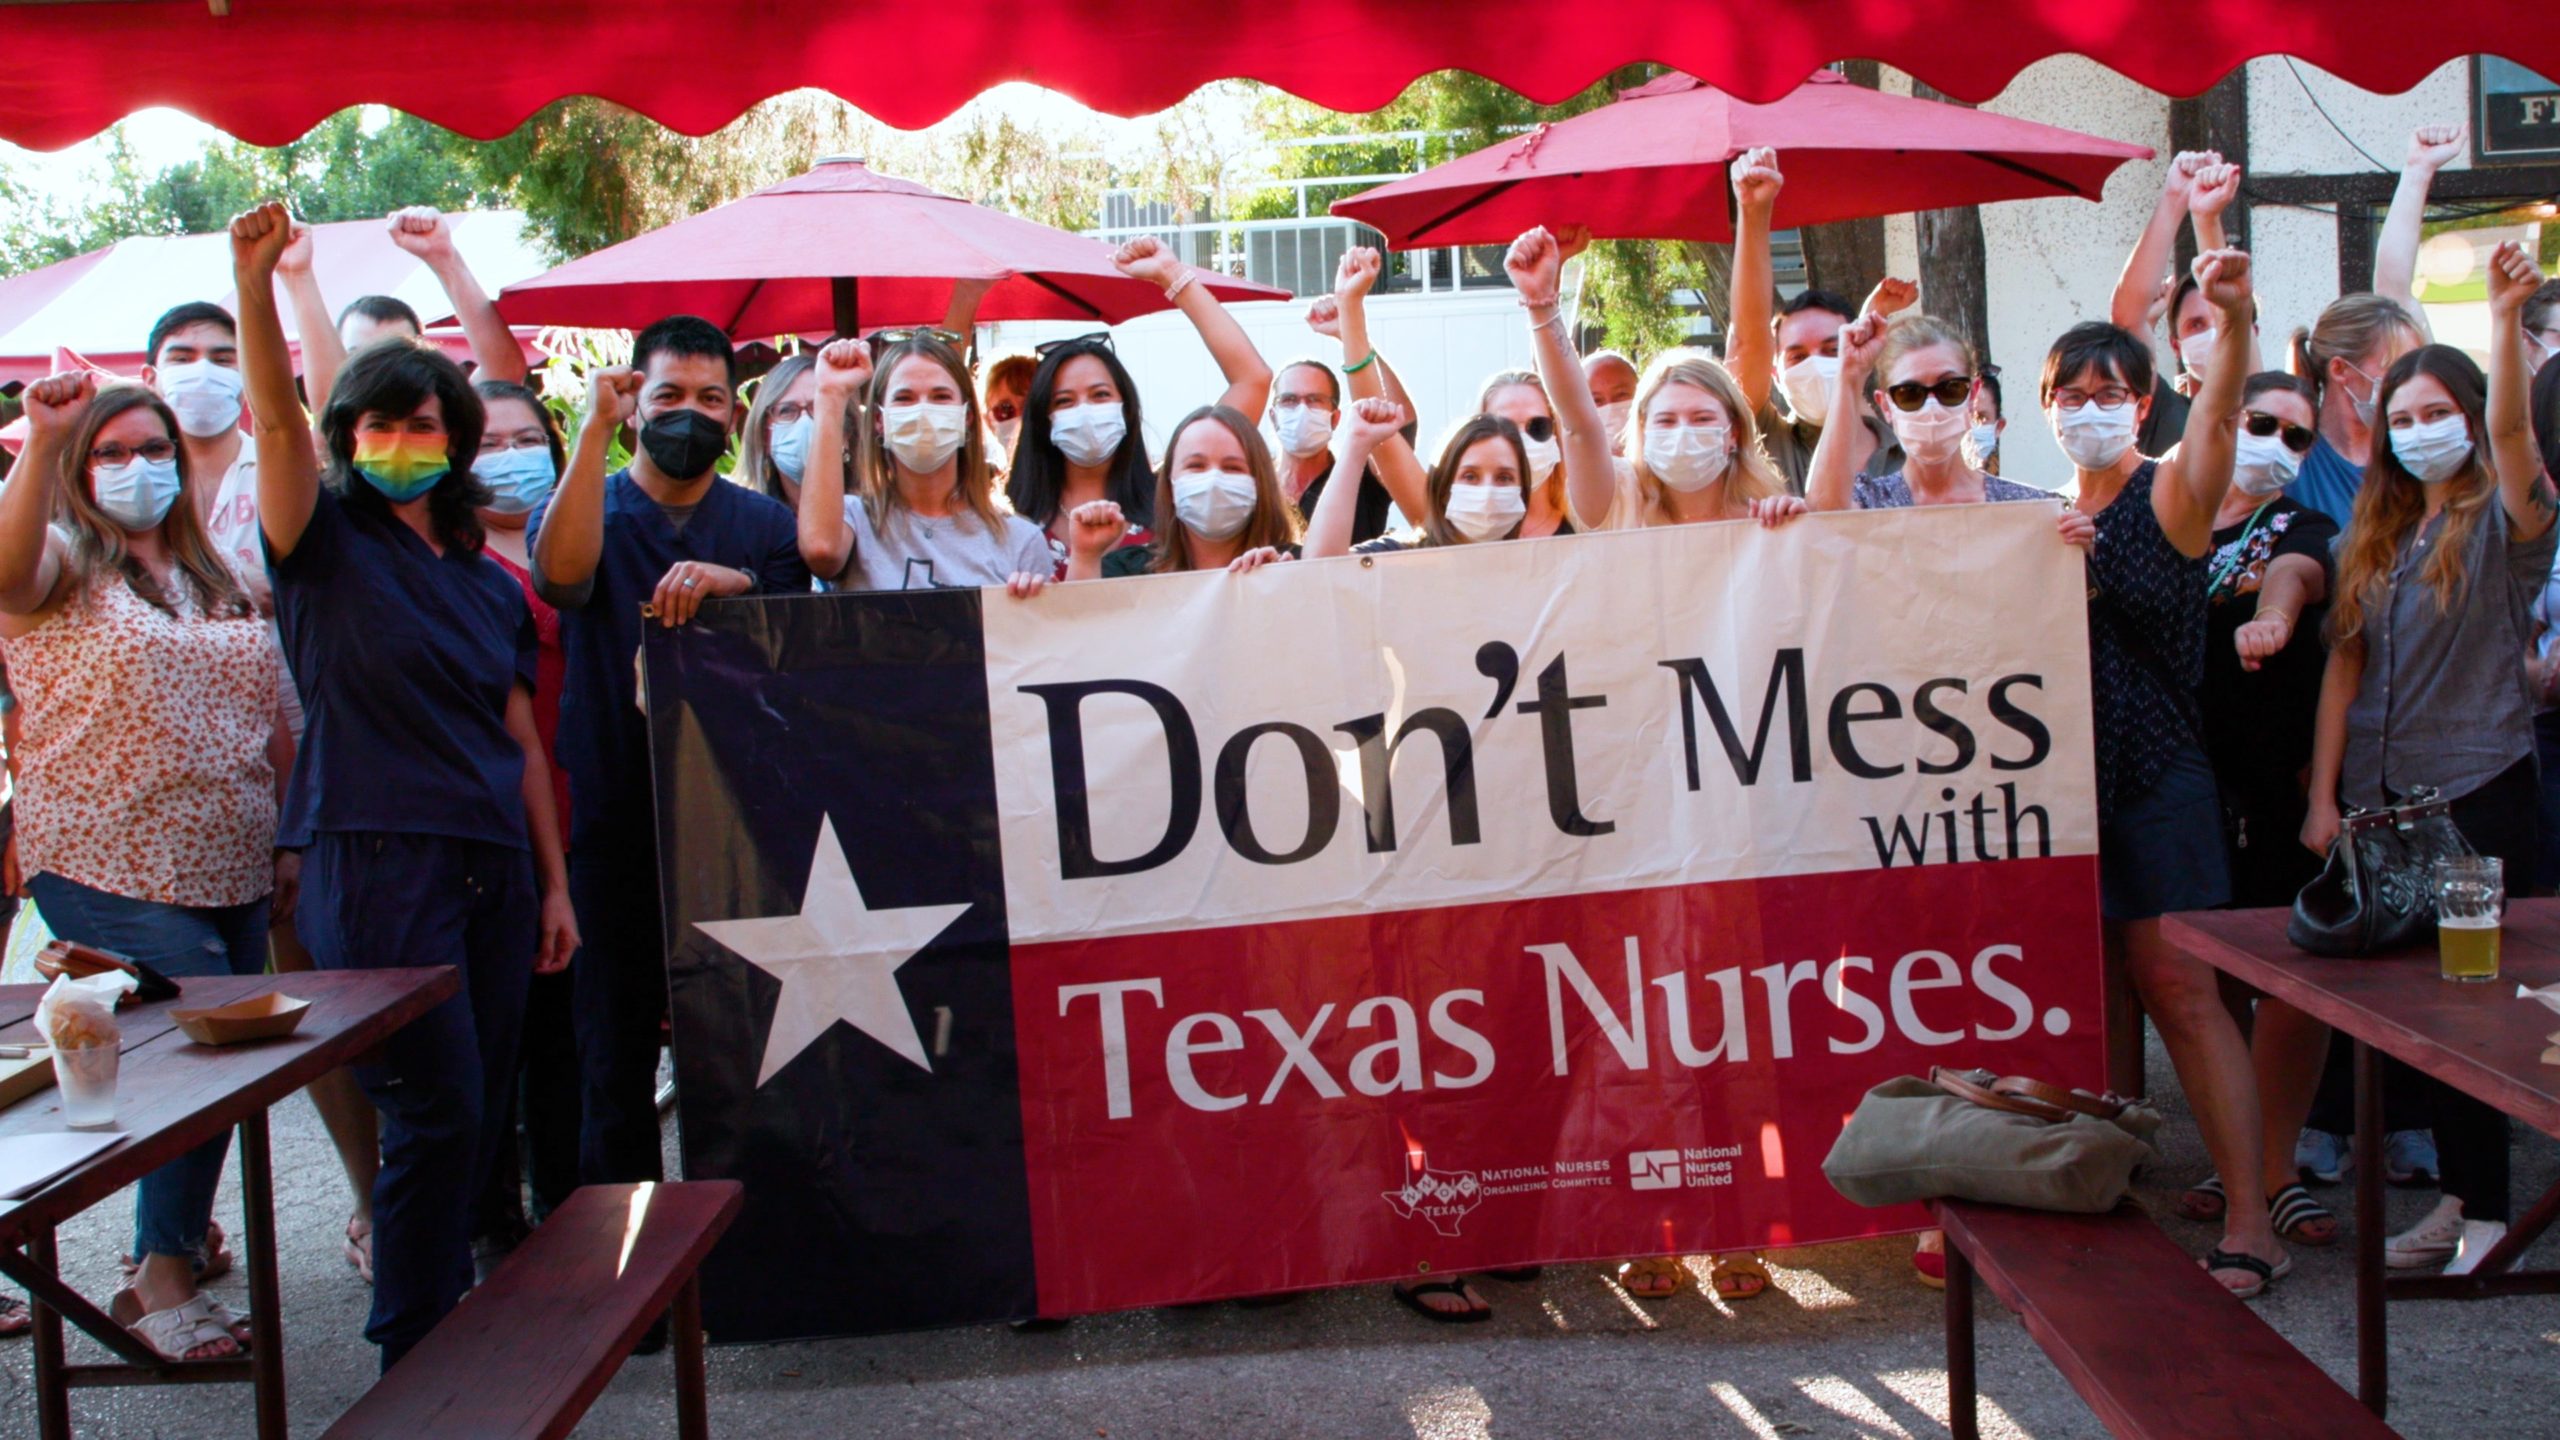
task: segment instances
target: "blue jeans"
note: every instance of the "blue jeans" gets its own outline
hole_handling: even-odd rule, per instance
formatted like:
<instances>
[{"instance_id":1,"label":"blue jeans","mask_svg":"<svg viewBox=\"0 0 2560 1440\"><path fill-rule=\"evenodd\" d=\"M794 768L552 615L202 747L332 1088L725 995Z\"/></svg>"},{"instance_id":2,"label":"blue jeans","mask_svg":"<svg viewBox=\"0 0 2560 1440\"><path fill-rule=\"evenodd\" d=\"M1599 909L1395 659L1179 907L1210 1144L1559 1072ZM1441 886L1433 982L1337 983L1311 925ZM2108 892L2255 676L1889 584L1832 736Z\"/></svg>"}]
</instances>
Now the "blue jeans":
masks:
<instances>
[{"instance_id":1,"label":"blue jeans","mask_svg":"<svg viewBox=\"0 0 2560 1440\"><path fill-rule=\"evenodd\" d=\"M268 962L268 900L223 907L188 907L122 897L46 873L28 880L39 910L57 937L138 959L168 977L263 974ZM205 1238L230 1138L227 1130L143 1178L138 1186L134 1256L190 1257Z\"/></svg>"},{"instance_id":2,"label":"blue jeans","mask_svg":"<svg viewBox=\"0 0 2560 1440\"><path fill-rule=\"evenodd\" d=\"M453 1309L474 1278L468 1243L474 1206L504 1136L502 1096L515 1073L520 1032L539 934L539 902L532 859L525 850L440 836L367 832L323 832L305 851L296 927L321 970L454 966L460 971L461 991L387 1039L375 1061L352 1069L382 1115L382 1167L374 1189L374 1297L367 1332L386 1371Z\"/></svg>"}]
</instances>

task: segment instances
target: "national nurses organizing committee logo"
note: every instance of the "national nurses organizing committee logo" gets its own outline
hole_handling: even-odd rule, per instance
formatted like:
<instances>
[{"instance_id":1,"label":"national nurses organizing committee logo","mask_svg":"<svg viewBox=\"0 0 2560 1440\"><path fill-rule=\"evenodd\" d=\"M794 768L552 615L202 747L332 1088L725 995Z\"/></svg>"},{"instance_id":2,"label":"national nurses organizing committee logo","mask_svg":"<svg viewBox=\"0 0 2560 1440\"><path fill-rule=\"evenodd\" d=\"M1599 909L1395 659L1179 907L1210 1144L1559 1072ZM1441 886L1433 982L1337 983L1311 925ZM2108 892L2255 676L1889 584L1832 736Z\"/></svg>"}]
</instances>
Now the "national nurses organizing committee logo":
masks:
<instances>
[{"instance_id":1,"label":"national nurses organizing committee logo","mask_svg":"<svg viewBox=\"0 0 2560 1440\"><path fill-rule=\"evenodd\" d=\"M1677 1188L1682 1185L1681 1154L1675 1149L1631 1151L1627 1158L1628 1185L1632 1191L1645 1191Z\"/></svg>"},{"instance_id":2,"label":"national nurses organizing committee logo","mask_svg":"<svg viewBox=\"0 0 2560 1440\"><path fill-rule=\"evenodd\" d=\"M1399 1218L1422 1218L1441 1236L1457 1237L1462 1219L1481 1202L1485 1189L1476 1171L1446 1172L1430 1168L1422 1151L1411 1151L1405 1180L1400 1189L1384 1193L1383 1198Z\"/></svg>"}]
</instances>

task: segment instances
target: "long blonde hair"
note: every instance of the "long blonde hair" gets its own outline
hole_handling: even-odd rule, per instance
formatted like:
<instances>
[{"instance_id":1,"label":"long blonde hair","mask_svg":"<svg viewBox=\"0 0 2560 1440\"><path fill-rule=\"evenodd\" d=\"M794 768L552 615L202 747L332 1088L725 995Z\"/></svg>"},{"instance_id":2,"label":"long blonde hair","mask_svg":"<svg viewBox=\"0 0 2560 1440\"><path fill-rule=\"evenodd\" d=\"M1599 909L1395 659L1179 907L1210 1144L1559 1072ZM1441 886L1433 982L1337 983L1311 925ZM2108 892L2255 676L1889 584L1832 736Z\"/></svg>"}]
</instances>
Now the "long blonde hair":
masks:
<instances>
[{"instance_id":1,"label":"long blonde hair","mask_svg":"<svg viewBox=\"0 0 2560 1440\"><path fill-rule=\"evenodd\" d=\"M1711 353L1692 346L1664 350L1644 369L1630 416L1625 459L1632 468L1648 515L1666 509L1665 488L1647 467L1642 439L1652 403L1665 386L1676 383L1690 385L1715 395L1729 417L1735 449L1733 461L1716 482L1725 510L1738 517L1752 502L1786 494L1785 482L1763 450L1753 410L1730 373Z\"/></svg>"},{"instance_id":2,"label":"long blonde hair","mask_svg":"<svg viewBox=\"0 0 2560 1440\"><path fill-rule=\"evenodd\" d=\"M61 458L63 483L57 508L72 532L69 560L73 577L84 585L110 570L119 574L136 595L162 612L175 613L171 599L154 576L129 552L124 527L97 506L92 490L88 458L104 425L132 409L147 408L157 416L167 437L176 444L181 432L173 411L158 394L138 384L110 384L96 394ZM251 598L235 571L214 547L188 491L186 454L182 442L176 455L181 491L159 526L182 582L188 587L199 614L213 618L249 618L255 613Z\"/></svg>"},{"instance_id":3,"label":"long blonde hair","mask_svg":"<svg viewBox=\"0 0 2560 1440\"><path fill-rule=\"evenodd\" d=\"M2484 432L2484 376L2470 356L2450 346L2430 345L2409 352L2386 371L2376 392L2376 441L2346 529L2338 544L2338 590L2328 621L2331 644L2359 643L2369 607L2387 607L2392 574L2410 535L2424 523L2427 487L2405 469L2388 440L2388 406L2395 391L2423 373L2441 384L2462 414L2474 445L2472 461L2461 473L2442 482L2447 491L2443 531L2418 574L2434 595L2441 613L2449 609L2467 579L2464 558L2471 533L2483 520L2498 491L2492 456L2479 441Z\"/></svg>"},{"instance_id":4,"label":"long blonde hair","mask_svg":"<svg viewBox=\"0 0 2560 1440\"><path fill-rule=\"evenodd\" d=\"M957 350L930 335L916 334L889 346L876 361L867 394L857 451L858 484L876 534L884 534L890 510L906 505L895 483L893 457L883 435L885 399L893 372L906 358L921 356L941 367L952 379L964 408L962 440L957 456L956 485L960 498L991 534L1002 534L1007 510L996 501L993 478L987 467L977 391Z\"/></svg>"}]
</instances>

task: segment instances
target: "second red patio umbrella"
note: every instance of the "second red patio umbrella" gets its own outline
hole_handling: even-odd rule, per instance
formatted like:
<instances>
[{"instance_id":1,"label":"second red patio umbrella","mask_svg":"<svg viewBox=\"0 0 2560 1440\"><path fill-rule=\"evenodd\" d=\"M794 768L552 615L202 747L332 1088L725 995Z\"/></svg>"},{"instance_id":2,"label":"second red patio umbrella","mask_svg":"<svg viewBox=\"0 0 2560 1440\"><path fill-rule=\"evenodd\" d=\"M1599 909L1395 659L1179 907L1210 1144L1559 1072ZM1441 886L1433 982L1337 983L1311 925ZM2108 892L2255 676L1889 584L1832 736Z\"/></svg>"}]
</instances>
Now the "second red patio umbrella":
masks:
<instances>
[{"instance_id":1,"label":"second red patio umbrella","mask_svg":"<svg viewBox=\"0 0 2560 1440\"><path fill-rule=\"evenodd\" d=\"M635 329L677 312L704 316L740 339L792 334L850 334L886 326L938 323L946 313L955 283L968 278L994 281L977 312L981 321L1056 319L1113 323L1169 306L1156 286L1118 274L1103 243L977 205L906 180L873 172L858 159L822 160L811 172L578 259L503 290L497 305L511 323ZM1289 299L1288 291L1205 273L1201 283L1224 300Z\"/></svg>"},{"instance_id":2,"label":"second red patio umbrella","mask_svg":"<svg viewBox=\"0 0 2560 1440\"><path fill-rule=\"evenodd\" d=\"M1757 146L1775 147L1786 178L1773 221L1779 228L2011 199L2066 195L2095 199L2116 166L2152 155L2151 149L1959 106L1864 89L1826 70L1774 103L1752 104L1678 73L1627 92L1616 102L1333 204L1332 212L1378 229L1396 248L1502 243L1537 225L1587 224L1600 238L1729 241L1733 238L1727 169L1732 159Z\"/></svg>"}]
</instances>

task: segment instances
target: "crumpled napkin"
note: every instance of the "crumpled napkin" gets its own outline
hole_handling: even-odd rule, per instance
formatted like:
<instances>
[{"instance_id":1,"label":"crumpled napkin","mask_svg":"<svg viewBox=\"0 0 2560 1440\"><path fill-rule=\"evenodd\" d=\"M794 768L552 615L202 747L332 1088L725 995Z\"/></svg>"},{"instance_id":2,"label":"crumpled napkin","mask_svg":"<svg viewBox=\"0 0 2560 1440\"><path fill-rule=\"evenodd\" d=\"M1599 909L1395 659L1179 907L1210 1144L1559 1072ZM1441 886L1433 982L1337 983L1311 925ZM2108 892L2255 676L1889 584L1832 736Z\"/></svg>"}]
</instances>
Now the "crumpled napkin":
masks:
<instances>
[{"instance_id":1,"label":"crumpled napkin","mask_svg":"<svg viewBox=\"0 0 2560 1440\"><path fill-rule=\"evenodd\" d=\"M2560 983L2536 989L2519 984L2517 998L2531 1000L2539 1003L2556 1014L2560 1014ZM2560 1030L2547 1037L2552 1043L2541 1054L2541 1063L2560 1066Z\"/></svg>"},{"instance_id":2,"label":"crumpled napkin","mask_svg":"<svg viewBox=\"0 0 2560 1440\"><path fill-rule=\"evenodd\" d=\"M85 977L60 976L54 980L41 999L34 1019L44 1042L58 1048L117 1043L121 1033L114 1009L121 996L137 986L133 976L111 972Z\"/></svg>"}]
</instances>

